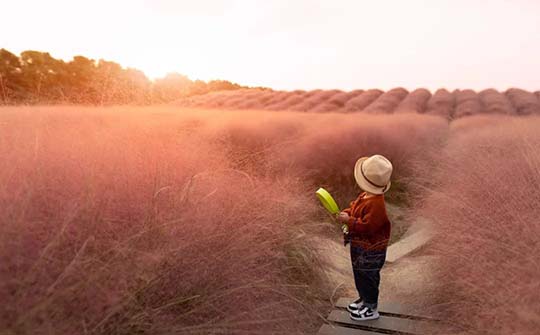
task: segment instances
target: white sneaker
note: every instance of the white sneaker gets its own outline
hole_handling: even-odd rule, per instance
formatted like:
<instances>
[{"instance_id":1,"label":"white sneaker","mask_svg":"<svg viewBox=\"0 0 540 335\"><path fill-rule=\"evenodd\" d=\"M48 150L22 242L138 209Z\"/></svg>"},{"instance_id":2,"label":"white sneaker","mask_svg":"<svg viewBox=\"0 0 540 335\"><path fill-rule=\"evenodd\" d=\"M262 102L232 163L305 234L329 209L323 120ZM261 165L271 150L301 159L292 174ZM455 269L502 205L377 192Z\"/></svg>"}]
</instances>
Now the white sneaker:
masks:
<instances>
[{"instance_id":1,"label":"white sneaker","mask_svg":"<svg viewBox=\"0 0 540 335\"><path fill-rule=\"evenodd\" d=\"M358 298L347 306L347 310L350 312L354 312L358 311L358 309L362 306L363 302L362 298Z\"/></svg>"},{"instance_id":2,"label":"white sneaker","mask_svg":"<svg viewBox=\"0 0 540 335\"><path fill-rule=\"evenodd\" d=\"M376 309L374 310L366 306L361 306L361 308L359 308L359 310L351 312L350 314L350 318L357 321L361 321L377 319L379 318L379 314L377 310Z\"/></svg>"}]
</instances>

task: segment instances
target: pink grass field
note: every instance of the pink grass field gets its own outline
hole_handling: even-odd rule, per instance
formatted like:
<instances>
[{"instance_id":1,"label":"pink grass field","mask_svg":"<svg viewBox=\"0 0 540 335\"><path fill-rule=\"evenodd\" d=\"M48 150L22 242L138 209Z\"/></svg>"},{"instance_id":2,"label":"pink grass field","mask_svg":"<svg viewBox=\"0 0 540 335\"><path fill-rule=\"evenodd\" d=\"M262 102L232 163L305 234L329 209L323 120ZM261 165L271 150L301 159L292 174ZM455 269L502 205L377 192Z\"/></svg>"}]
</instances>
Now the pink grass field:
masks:
<instances>
[{"instance_id":1,"label":"pink grass field","mask_svg":"<svg viewBox=\"0 0 540 335\"><path fill-rule=\"evenodd\" d=\"M357 90L346 92L338 90L316 90L308 91L298 90L290 92L251 88L234 90L226 92L216 92L179 99L176 103L178 106L202 108L217 108L241 110L305 111L314 112L365 113L374 114L415 113L441 116L451 120L479 114L490 115L540 115L540 92L533 92L515 88L511 88L505 91L498 91L492 88L479 91L469 89L449 91L443 88L437 90L432 93L426 89L420 88L410 92L401 87L396 87L385 92L379 89Z\"/></svg>"},{"instance_id":2,"label":"pink grass field","mask_svg":"<svg viewBox=\"0 0 540 335\"><path fill-rule=\"evenodd\" d=\"M420 180L410 188L416 188L419 194L412 209L414 215L422 215L432 221L438 233L434 243L427 250L440 257L434 268L436 278L441 284L441 291L433 297L432 313L462 327L467 334L537 334L540 327L540 223L540 117L518 118L477 116L461 119L451 124L448 143L433 165L418 166L418 173L433 176L430 180Z\"/></svg>"},{"instance_id":3,"label":"pink grass field","mask_svg":"<svg viewBox=\"0 0 540 335\"><path fill-rule=\"evenodd\" d=\"M534 334L539 326L539 249L540 153L540 118L479 115L453 121L428 113L400 113L392 114L271 111L233 111L163 107L0 107L0 300L0 329L6 334L312 334L319 328L329 309L334 288L321 265L317 251L302 236L322 235L335 239L342 238L312 194L320 185L328 189L342 206L359 193L351 171L358 157L381 153L392 160L395 170L392 189L387 195L387 201L409 207L409 212L432 220L438 234L427 250L441 259L432 266L443 289L432 297L432 312L460 325L471 334ZM422 109L439 108L442 104L429 105L425 94L418 93L418 102L405 102ZM391 93L385 99L395 105Z\"/></svg>"},{"instance_id":4,"label":"pink grass field","mask_svg":"<svg viewBox=\"0 0 540 335\"><path fill-rule=\"evenodd\" d=\"M171 107L114 107L106 108L62 107L7 107L0 110L0 296L3 306L0 310L0 328L6 334L173 334L201 334L312 333L322 324L333 289L318 262L317 251L307 246L301 234L329 234L335 238L342 238L328 222L327 217L315 199L314 190L324 185L343 203L358 194L351 174L355 159L363 155L382 153L393 159L396 169L396 185L412 176L407 161L423 156L423 148L437 146L447 130L447 122L440 118L420 115L364 116L329 113L258 112L255 117L247 112L188 110ZM404 190L396 186L393 197L399 199Z\"/></svg>"}]
</instances>

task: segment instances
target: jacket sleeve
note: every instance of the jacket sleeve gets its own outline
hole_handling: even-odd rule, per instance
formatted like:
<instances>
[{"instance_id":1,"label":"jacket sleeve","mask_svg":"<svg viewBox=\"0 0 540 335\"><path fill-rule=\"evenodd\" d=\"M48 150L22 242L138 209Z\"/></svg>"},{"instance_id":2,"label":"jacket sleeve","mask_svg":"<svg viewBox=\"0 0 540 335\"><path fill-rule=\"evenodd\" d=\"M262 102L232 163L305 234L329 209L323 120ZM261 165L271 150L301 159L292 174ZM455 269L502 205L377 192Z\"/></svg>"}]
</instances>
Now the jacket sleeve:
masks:
<instances>
[{"instance_id":1,"label":"jacket sleeve","mask_svg":"<svg viewBox=\"0 0 540 335\"><path fill-rule=\"evenodd\" d=\"M363 208L362 212L361 217L358 218L350 216L348 223L349 232L353 235L357 235L367 233L371 233L377 231L384 223L386 215L384 205L378 202L370 202Z\"/></svg>"},{"instance_id":2,"label":"jacket sleeve","mask_svg":"<svg viewBox=\"0 0 540 335\"><path fill-rule=\"evenodd\" d=\"M350 217L351 213L351 208L354 202L351 202L348 208L342 209L341 212L344 212L347 213Z\"/></svg>"},{"instance_id":3,"label":"jacket sleeve","mask_svg":"<svg viewBox=\"0 0 540 335\"><path fill-rule=\"evenodd\" d=\"M340 211L345 212L350 216L351 214L351 210L356 201L358 201L359 197L362 196L363 192L357 197L357 198L350 202L349 207L342 210Z\"/></svg>"}]
</instances>

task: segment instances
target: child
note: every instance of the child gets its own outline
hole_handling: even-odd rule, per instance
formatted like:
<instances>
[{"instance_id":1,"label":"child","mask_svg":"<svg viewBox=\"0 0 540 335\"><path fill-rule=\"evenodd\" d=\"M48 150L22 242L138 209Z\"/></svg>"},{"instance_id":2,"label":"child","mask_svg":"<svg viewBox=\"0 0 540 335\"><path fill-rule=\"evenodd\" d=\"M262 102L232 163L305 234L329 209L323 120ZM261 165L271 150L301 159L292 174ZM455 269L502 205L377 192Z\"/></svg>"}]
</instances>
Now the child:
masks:
<instances>
[{"instance_id":1,"label":"child","mask_svg":"<svg viewBox=\"0 0 540 335\"><path fill-rule=\"evenodd\" d=\"M355 163L354 174L358 186L364 191L355 200L350 203L350 207L340 213L338 218L340 222L347 224L349 232L347 237L351 244L350 249L351 261L354 275L355 285L359 294L359 298L351 303L347 308L352 319L361 321L379 318L377 309L380 278L380 271L386 260L386 250L390 234L391 225L386 213L384 198L384 194L391 186L390 178L392 173L392 163L382 155L375 155L370 157L362 157Z\"/></svg>"}]
</instances>

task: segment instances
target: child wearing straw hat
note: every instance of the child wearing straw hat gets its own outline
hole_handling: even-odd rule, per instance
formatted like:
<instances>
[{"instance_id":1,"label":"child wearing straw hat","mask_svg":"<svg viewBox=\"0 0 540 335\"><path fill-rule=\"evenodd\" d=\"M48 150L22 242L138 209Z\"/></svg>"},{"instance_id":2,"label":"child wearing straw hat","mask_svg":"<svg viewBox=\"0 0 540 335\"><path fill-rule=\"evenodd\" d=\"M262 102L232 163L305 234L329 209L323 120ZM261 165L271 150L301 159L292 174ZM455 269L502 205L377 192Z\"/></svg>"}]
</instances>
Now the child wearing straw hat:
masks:
<instances>
[{"instance_id":1,"label":"child wearing straw hat","mask_svg":"<svg viewBox=\"0 0 540 335\"><path fill-rule=\"evenodd\" d=\"M359 158L355 164L354 173L355 180L362 191L357 198L350 203L350 207L345 209L339 214L338 219L341 223L347 224L349 232L347 237L350 242L350 253L355 283L359 298L349 304L347 308L352 319L360 321L376 319L380 316L377 309L379 292L380 272L386 260L386 251L390 235L391 225L386 212L384 196L391 184L390 180L393 168L391 162L381 154Z\"/></svg>"}]
</instances>

